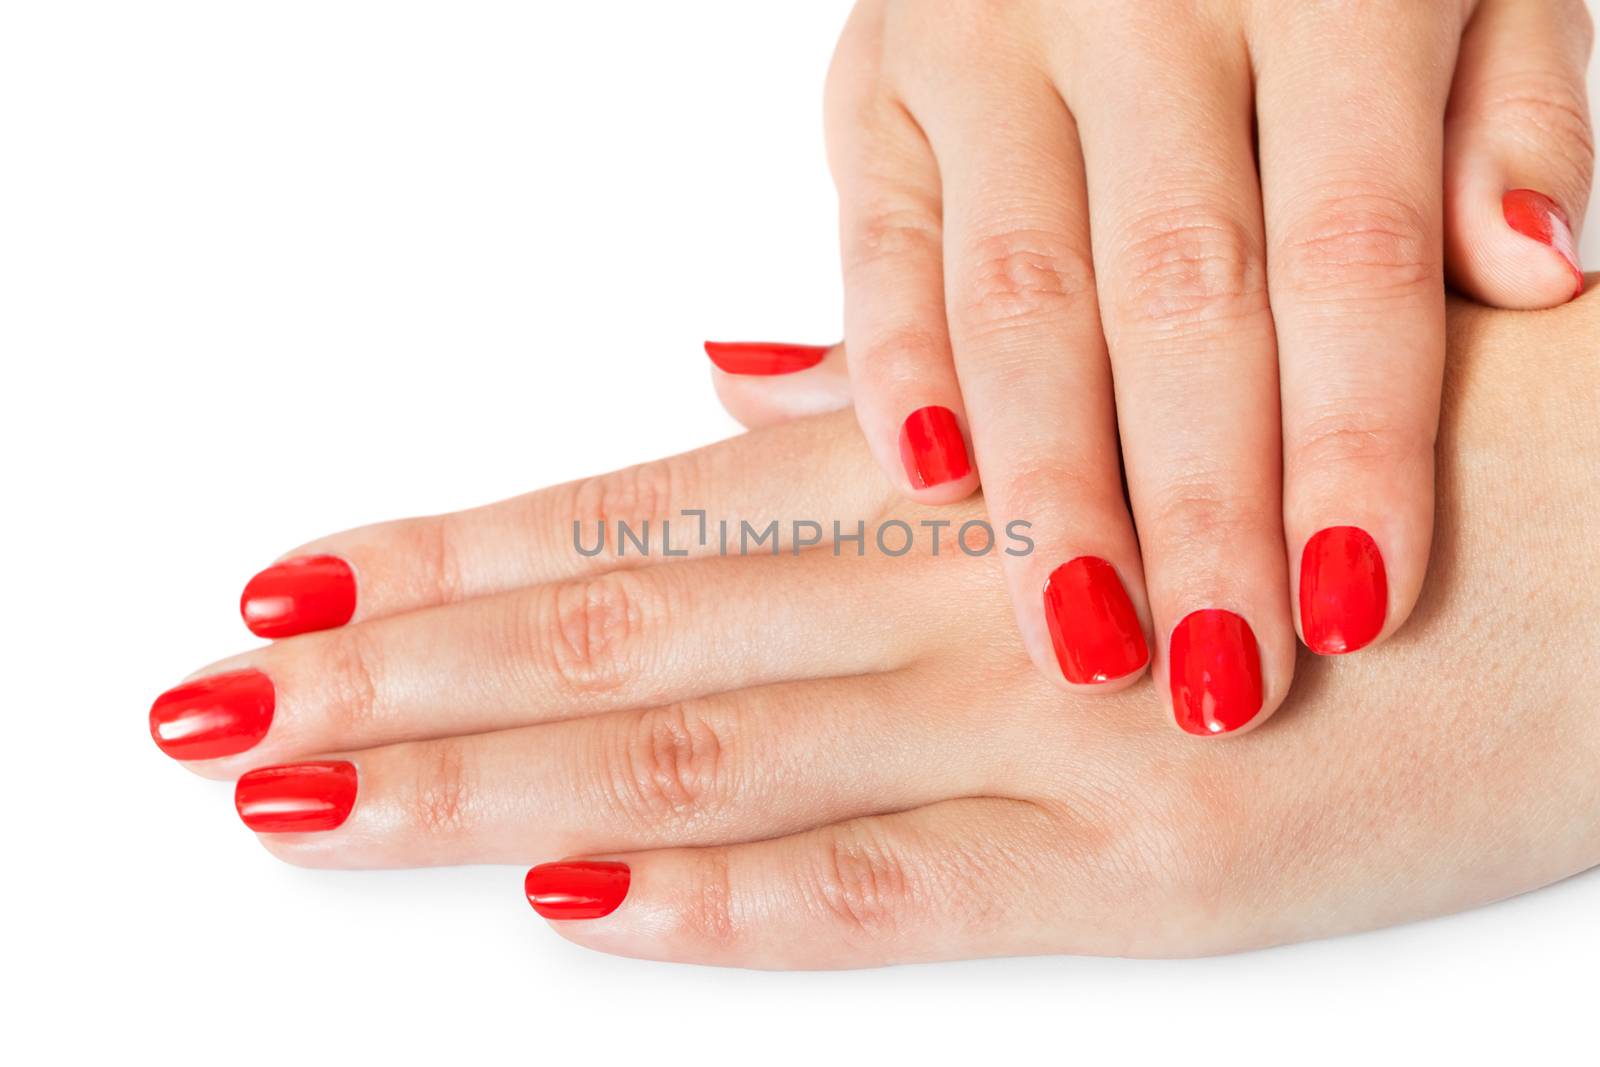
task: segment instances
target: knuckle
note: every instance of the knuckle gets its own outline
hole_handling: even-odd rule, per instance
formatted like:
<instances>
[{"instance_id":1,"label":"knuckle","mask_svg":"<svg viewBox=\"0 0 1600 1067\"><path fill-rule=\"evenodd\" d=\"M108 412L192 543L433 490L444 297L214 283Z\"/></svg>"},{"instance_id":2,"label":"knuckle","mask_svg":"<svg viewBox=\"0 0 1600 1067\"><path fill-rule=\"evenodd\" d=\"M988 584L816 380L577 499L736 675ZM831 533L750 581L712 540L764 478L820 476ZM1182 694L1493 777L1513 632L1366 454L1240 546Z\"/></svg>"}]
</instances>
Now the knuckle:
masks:
<instances>
[{"instance_id":1,"label":"knuckle","mask_svg":"<svg viewBox=\"0 0 1600 1067\"><path fill-rule=\"evenodd\" d=\"M1353 293L1366 300L1373 296L1409 295L1442 285L1442 249L1431 225L1418 206L1405 197L1367 191L1336 191L1322 195L1316 205L1288 227L1283 237L1282 280L1288 291L1303 295Z\"/></svg>"},{"instance_id":2,"label":"knuckle","mask_svg":"<svg viewBox=\"0 0 1600 1067\"><path fill-rule=\"evenodd\" d=\"M737 914L732 890L731 865L728 850L717 847L697 851L678 909L677 919L681 932L697 944L717 948L727 948L736 942L738 934Z\"/></svg>"},{"instance_id":3,"label":"knuckle","mask_svg":"<svg viewBox=\"0 0 1600 1067\"><path fill-rule=\"evenodd\" d=\"M616 690L636 674L641 664L644 636L650 627L657 626L664 613L664 597L655 591L655 584L635 572L620 571L556 586L546 620L538 627L542 656L564 688L579 695L600 695Z\"/></svg>"},{"instance_id":4,"label":"knuckle","mask_svg":"<svg viewBox=\"0 0 1600 1067\"><path fill-rule=\"evenodd\" d=\"M850 939L876 939L890 934L897 925L906 922L917 900L909 868L883 838L860 821L821 832L820 847L813 850L811 862L804 874L803 890L810 905Z\"/></svg>"},{"instance_id":5,"label":"knuckle","mask_svg":"<svg viewBox=\"0 0 1600 1067\"><path fill-rule=\"evenodd\" d=\"M603 475L583 479L574 485L572 511L575 518L586 528L605 529L608 537L615 538L615 523L624 521L637 531L645 522L670 515L674 501L692 499L699 477L697 455L690 453L651 462Z\"/></svg>"},{"instance_id":6,"label":"knuckle","mask_svg":"<svg viewBox=\"0 0 1600 1067\"><path fill-rule=\"evenodd\" d=\"M900 323L887 326L874 332L863 341L858 365L867 387L891 388L897 383L926 381L926 367L947 360L949 351L948 340L935 325Z\"/></svg>"},{"instance_id":7,"label":"knuckle","mask_svg":"<svg viewBox=\"0 0 1600 1067\"><path fill-rule=\"evenodd\" d=\"M1072 242L1043 230L1019 230L981 238L971 251L968 266L970 278L959 317L971 327L981 330L1025 326L1070 310L1094 293L1094 272L1086 252Z\"/></svg>"},{"instance_id":8,"label":"knuckle","mask_svg":"<svg viewBox=\"0 0 1600 1067\"><path fill-rule=\"evenodd\" d=\"M319 670L320 690L326 694L328 725L331 737L353 740L376 735L379 725L391 715L381 697L378 679L380 672L380 645L371 637L371 627L355 626L327 632L324 659Z\"/></svg>"},{"instance_id":9,"label":"knuckle","mask_svg":"<svg viewBox=\"0 0 1600 1067\"><path fill-rule=\"evenodd\" d=\"M1554 145L1585 181L1595 162L1594 139L1583 85L1555 70L1536 69L1502 76L1484 87L1479 112L1471 117L1477 121L1490 121L1506 136L1516 138L1543 158Z\"/></svg>"},{"instance_id":10,"label":"knuckle","mask_svg":"<svg viewBox=\"0 0 1600 1067\"><path fill-rule=\"evenodd\" d=\"M411 550L408 555L417 562L418 580L438 603L452 603L461 599L462 586L460 565L456 553L456 520L454 516L442 516L418 522L411 532Z\"/></svg>"},{"instance_id":11,"label":"knuckle","mask_svg":"<svg viewBox=\"0 0 1600 1067\"><path fill-rule=\"evenodd\" d=\"M605 786L616 807L631 816L641 826L658 832L663 823L689 828L707 818L710 801L721 794L722 783L727 771L727 727L686 704L676 704L647 711L623 721L604 770Z\"/></svg>"},{"instance_id":12,"label":"knuckle","mask_svg":"<svg viewBox=\"0 0 1600 1067\"><path fill-rule=\"evenodd\" d=\"M1185 329L1223 325L1265 312L1267 306L1264 256L1255 236L1239 221L1210 209L1197 207L1163 208L1144 213L1133 225L1124 257L1127 277L1119 298L1125 318L1159 328Z\"/></svg>"},{"instance_id":13,"label":"knuckle","mask_svg":"<svg viewBox=\"0 0 1600 1067\"><path fill-rule=\"evenodd\" d=\"M467 750L462 740L453 738L434 741L417 746L415 766L409 787L401 797L408 824L419 833L430 837L459 835L469 827L472 808L471 799L474 794Z\"/></svg>"},{"instance_id":14,"label":"knuckle","mask_svg":"<svg viewBox=\"0 0 1600 1067\"><path fill-rule=\"evenodd\" d=\"M1108 471L1055 458L1025 465L1004 481L1002 493L1007 513L1032 521L1041 529L1054 525L1050 517L1068 514L1098 516L1125 513L1115 469Z\"/></svg>"},{"instance_id":15,"label":"knuckle","mask_svg":"<svg viewBox=\"0 0 1600 1067\"><path fill-rule=\"evenodd\" d=\"M853 279L862 273L886 266L893 270L907 261L938 263L942 234L936 210L908 192L892 202L871 205L864 211L858 224L849 230L843 257L846 276Z\"/></svg>"},{"instance_id":16,"label":"knuckle","mask_svg":"<svg viewBox=\"0 0 1600 1067\"><path fill-rule=\"evenodd\" d=\"M1433 451L1433 433L1387 414L1351 407L1341 410L1325 412L1294 427L1289 434L1288 457L1291 468L1309 468L1328 466L1378 466L1412 461Z\"/></svg>"},{"instance_id":17,"label":"knuckle","mask_svg":"<svg viewBox=\"0 0 1600 1067\"><path fill-rule=\"evenodd\" d=\"M1164 539L1180 543L1199 543L1225 545L1256 537L1274 521L1260 505L1251 503L1225 486L1219 478L1198 476L1168 485L1160 491L1154 503L1155 528Z\"/></svg>"}]
</instances>

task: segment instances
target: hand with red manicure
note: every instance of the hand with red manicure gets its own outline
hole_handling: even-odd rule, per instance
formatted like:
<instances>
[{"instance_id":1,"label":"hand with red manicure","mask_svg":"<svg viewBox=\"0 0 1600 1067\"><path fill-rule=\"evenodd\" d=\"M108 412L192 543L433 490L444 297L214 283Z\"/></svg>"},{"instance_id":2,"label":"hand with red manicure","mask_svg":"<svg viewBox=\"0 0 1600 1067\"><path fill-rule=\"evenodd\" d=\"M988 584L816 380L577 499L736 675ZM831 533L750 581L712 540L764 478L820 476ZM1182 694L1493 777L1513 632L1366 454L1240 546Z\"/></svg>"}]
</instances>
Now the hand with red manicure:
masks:
<instances>
[{"instance_id":1,"label":"hand with red manicure","mask_svg":"<svg viewBox=\"0 0 1600 1067\"><path fill-rule=\"evenodd\" d=\"M982 487L994 527L1028 520L1038 551L1003 561L1018 626L1034 664L1067 689L1112 692L1133 682L1148 664L1192 678L1170 710L1185 730L1218 735L1260 724L1289 694L1299 638L1316 654L1346 654L1381 643L1406 622L1421 591L1433 526L1435 433L1443 362L1445 282L1494 307L1557 307L1583 290L1574 237L1589 194L1593 154L1584 81L1592 31L1582 0L1382 0L1359 4L1172 0L860 1L840 40L826 88L830 160L840 196L848 373L863 434L886 475L912 501L945 506ZM820 403L823 348L709 345L718 379L785 374ZM1250 686L1212 688L1209 663L1259 669ZM1061 567L1089 567L1105 580L1090 588L1053 580ZM1101 641L1104 620L1121 620L1121 640Z\"/></svg>"},{"instance_id":2,"label":"hand with red manicure","mask_svg":"<svg viewBox=\"0 0 1600 1067\"><path fill-rule=\"evenodd\" d=\"M520 885L528 903L568 938L601 950L663 959L762 967L832 967L1039 951L1185 956L1322 936L1473 906L1600 864L1600 721L1591 708L1600 632L1600 543L1593 537L1600 425L1591 415L1600 304L1582 301L1537 318L1462 308L1454 327L1435 571L1407 639L1352 659L1308 659L1307 682L1270 728L1225 745L1194 745L1151 713L1146 684L1117 696L1063 695L1034 671L1014 632L999 554L956 550L957 531L889 555L855 528L981 518L978 502L924 508L885 483L850 413L786 421L704 450L465 512L351 530L306 546L249 583L245 619L281 639L208 668L155 701L149 727L161 749L203 775L234 779L239 816L283 860L328 868L513 862L532 866ZM1170 690L1192 729L1225 729L1258 682L1243 621L1200 611L1178 626ZM1085 682L1143 658L1142 631L1099 560L1055 568L1046 594L1072 605L1052 635ZM685 558L627 553L578 551L572 529L604 518L658 531L669 519ZM781 549L726 556L679 518L702 508L710 520L779 521ZM803 390L759 390L748 382L725 393L737 412L779 420L815 398ZM818 392L849 400L838 352L816 366ZM1358 568L1365 541L1336 533L1327 553ZM796 519L821 523L827 539L802 551ZM1336 566L1307 595L1347 597ZM1360 640L1360 630L1325 632L1329 642Z\"/></svg>"}]
</instances>

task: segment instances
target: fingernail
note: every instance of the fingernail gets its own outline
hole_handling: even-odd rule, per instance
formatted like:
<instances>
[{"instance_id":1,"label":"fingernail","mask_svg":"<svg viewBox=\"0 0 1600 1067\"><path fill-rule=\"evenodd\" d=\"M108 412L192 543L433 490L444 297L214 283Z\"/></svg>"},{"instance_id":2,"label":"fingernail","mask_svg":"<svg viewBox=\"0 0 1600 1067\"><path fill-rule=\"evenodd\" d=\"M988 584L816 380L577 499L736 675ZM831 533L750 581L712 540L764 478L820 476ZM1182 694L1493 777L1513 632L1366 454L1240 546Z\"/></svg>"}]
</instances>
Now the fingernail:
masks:
<instances>
[{"instance_id":1,"label":"fingernail","mask_svg":"<svg viewBox=\"0 0 1600 1067\"><path fill-rule=\"evenodd\" d=\"M1571 270L1576 282L1575 297L1584 291L1584 276L1578 260L1577 245L1570 225L1560 206L1544 194L1528 189L1518 189L1507 192L1503 198L1503 213L1508 224L1517 232L1552 248L1564 261Z\"/></svg>"},{"instance_id":2,"label":"fingernail","mask_svg":"<svg viewBox=\"0 0 1600 1067\"><path fill-rule=\"evenodd\" d=\"M914 488L927 488L966 477L971 468L964 439L954 413L943 406L928 406L914 412L905 419L899 440L902 463Z\"/></svg>"},{"instance_id":3,"label":"fingernail","mask_svg":"<svg viewBox=\"0 0 1600 1067\"><path fill-rule=\"evenodd\" d=\"M341 626L349 621L355 610L356 588L353 571L345 561L334 556L320 555L291 559L262 570L247 583L240 600L240 611L247 626L255 635L266 638L279 638Z\"/></svg>"},{"instance_id":4,"label":"fingernail","mask_svg":"<svg viewBox=\"0 0 1600 1067\"><path fill-rule=\"evenodd\" d=\"M754 376L784 375L807 369L820 363L828 353L830 347L764 342L725 342L705 341L704 348L709 358L718 369L731 374Z\"/></svg>"},{"instance_id":5,"label":"fingernail","mask_svg":"<svg viewBox=\"0 0 1600 1067\"><path fill-rule=\"evenodd\" d=\"M1231 732L1249 723L1262 708L1263 686L1258 647L1250 625L1239 615L1222 609L1206 609L1193 612L1179 622L1171 636L1170 688L1175 715L1180 726L1190 734L1209 735Z\"/></svg>"},{"instance_id":6,"label":"fingernail","mask_svg":"<svg viewBox=\"0 0 1600 1067\"><path fill-rule=\"evenodd\" d=\"M235 792L235 806L242 820L252 830L259 833L312 832L332 830L344 823L353 808L358 788L357 768L349 761L318 761L262 768L248 772L237 781Z\"/></svg>"},{"instance_id":7,"label":"fingernail","mask_svg":"<svg viewBox=\"0 0 1600 1067\"><path fill-rule=\"evenodd\" d=\"M258 670L248 669L213 675L177 686L160 695L150 709L149 721L152 738L165 754L180 760L210 759L237 754L255 746L267 733L274 715L275 693L271 680Z\"/></svg>"},{"instance_id":8,"label":"fingernail","mask_svg":"<svg viewBox=\"0 0 1600 1067\"><path fill-rule=\"evenodd\" d=\"M1049 576L1044 589L1045 615L1056 655L1066 681L1076 684L1103 683L1141 669L1148 660L1148 649L1143 630L1131 600L1112 565L1098 557L1083 556L1057 567Z\"/></svg>"},{"instance_id":9,"label":"fingernail","mask_svg":"<svg viewBox=\"0 0 1600 1067\"><path fill-rule=\"evenodd\" d=\"M1302 628L1306 644L1314 652L1326 655L1353 652L1371 643L1383 629L1387 608L1386 570L1378 545L1364 530L1351 526L1335 526L1320 531L1307 541L1301 560L1299 595Z\"/></svg>"},{"instance_id":10,"label":"fingernail","mask_svg":"<svg viewBox=\"0 0 1600 1067\"><path fill-rule=\"evenodd\" d=\"M631 872L626 864L606 861L576 861L544 864L530 868L525 878L525 893L530 904L543 918L563 920L600 918L611 913L622 903L629 890Z\"/></svg>"}]
</instances>

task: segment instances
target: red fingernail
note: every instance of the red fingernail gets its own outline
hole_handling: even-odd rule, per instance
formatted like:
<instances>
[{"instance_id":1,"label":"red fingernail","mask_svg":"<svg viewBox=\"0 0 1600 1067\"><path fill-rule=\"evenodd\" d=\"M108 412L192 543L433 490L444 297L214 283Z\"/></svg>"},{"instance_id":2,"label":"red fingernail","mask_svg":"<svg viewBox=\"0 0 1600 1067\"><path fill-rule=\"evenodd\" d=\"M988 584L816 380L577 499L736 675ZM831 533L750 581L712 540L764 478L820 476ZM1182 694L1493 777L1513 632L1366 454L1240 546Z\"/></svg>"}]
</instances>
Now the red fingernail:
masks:
<instances>
[{"instance_id":1,"label":"red fingernail","mask_svg":"<svg viewBox=\"0 0 1600 1067\"><path fill-rule=\"evenodd\" d=\"M240 611L248 628L258 637L279 638L341 626L349 621L355 610L356 588L353 571L345 561L333 556L322 555L296 558L272 566L255 575L247 584L240 598Z\"/></svg>"},{"instance_id":2,"label":"red fingernail","mask_svg":"<svg viewBox=\"0 0 1600 1067\"><path fill-rule=\"evenodd\" d=\"M1170 649L1170 688L1175 715L1180 726L1190 734L1209 735L1231 732L1249 723L1262 708L1263 684L1257 643L1249 624L1238 614L1218 608L1195 611L1179 622L1172 633Z\"/></svg>"},{"instance_id":3,"label":"red fingernail","mask_svg":"<svg viewBox=\"0 0 1600 1067\"><path fill-rule=\"evenodd\" d=\"M275 709L275 690L269 678L258 670L248 669L213 675L177 686L160 695L149 710L151 736L164 753L179 760L211 759L240 753L253 747L267 734Z\"/></svg>"},{"instance_id":4,"label":"red fingernail","mask_svg":"<svg viewBox=\"0 0 1600 1067\"><path fill-rule=\"evenodd\" d=\"M1559 205L1546 195L1530 189L1517 189L1506 193L1503 199L1503 213L1508 224L1517 232L1552 248L1570 268L1576 281L1575 297L1584 291L1584 276L1578 260L1577 244L1568 220Z\"/></svg>"},{"instance_id":5,"label":"red fingernail","mask_svg":"<svg viewBox=\"0 0 1600 1067\"><path fill-rule=\"evenodd\" d=\"M940 406L929 406L916 411L906 418L901 430L899 441L902 461L911 483L915 488L926 488L963 478L970 472L971 467L964 439L954 413L950 409Z\"/></svg>"},{"instance_id":6,"label":"red fingernail","mask_svg":"<svg viewBox=\"0 0 1600 1067\"><path fill-rule=\"evenodd\" d=\"M530 868L525 878L525 892L530 905L544 918L564 920L600 918L611 913L622 903L629 890L631 874L627 864L605 861L576 861L544 864Z\"/></svg>"},{"instance_id":7,"label":"red fingernail","mask_svg":"<svg viewBox=\"0 0 1600 1067\"><path fill-rule=\"evenodd\" d=\"M762 342L722 342L706 341L703 345L708 356L716 367L725 372L740 375L763 376L789 374L810 368L821 362L829 352L829 347Z\"/></svg>"},{"instance_id":8,"label":"red fingernail","mask_svg":"<svg viewBox=\"0 0 1600 1067\"><path fill-rule=\"evenodd\" d=\"M1148 648L1142 628L1131 600L1112 565L1098 557L1083 556L1057 567L1049 576L1044 589L1045 615L1056 655L1065 679L1074 684L1103 683L1141 669L1148 660Z\"/></svg>"},{"instance_id":9,"label":"red fingernail","mask_svg":"<svg viewBox=\"0 0 1600 1067\"><path fill-rule=\"evenodd\" d=\"M1371 643L1383 629L1387 608L1386 570L1378 545L1364 530L1349 525L1323 529L1309 539L1302 554L1299 593L1302 628L1306 644L1314 652L1325 655L1353 652Z\"/></svg>"},{"instance_id":10,"label":"red fingernail","mask_svg":"<svg viewBox=\"0 0 1600 1067\"><path fill-rule=\"evenodd\" d=\"M349 761L319 761L262 768L248 772L238 780L235 791L235 806L241 818L250 829L260 833L312 832L332 830L344 823L353 808L358 788L357 768Z\"/></svg>"}]
</instances>

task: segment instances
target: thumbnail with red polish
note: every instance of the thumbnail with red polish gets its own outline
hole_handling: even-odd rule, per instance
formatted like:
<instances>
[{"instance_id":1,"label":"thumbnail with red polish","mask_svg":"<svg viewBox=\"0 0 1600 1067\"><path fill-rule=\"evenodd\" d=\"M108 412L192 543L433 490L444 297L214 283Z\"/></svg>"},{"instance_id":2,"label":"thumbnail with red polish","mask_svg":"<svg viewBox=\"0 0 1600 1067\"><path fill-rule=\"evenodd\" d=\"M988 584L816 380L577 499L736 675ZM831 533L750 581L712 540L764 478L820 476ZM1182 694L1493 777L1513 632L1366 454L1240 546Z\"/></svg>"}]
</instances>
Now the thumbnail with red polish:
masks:
<instances>
[{"instance_id":1,"label":"thumbnail with red polish","mask_svg":"<svg viewBox=\"0 0 1600 1067\"><path fill-rule=\"evenodd\" d=\"M1258 646L1249 624L1239 615L1222 609L1205 609L1191 613L1179 622L1172 633L1170 649L1170 692L1178 725L1191 734L1210 735L1230 732L1248 724L1260 711L1263 701L1263 685Z\"/></svg>"},{"instance_id":2,"label":"thumbnail with red polish","mask_svg":"<svg viewBox=\"0 0 1600 1067\"><path fill-rule=\"evenodd\" d=\"M605 861L575 861L544 864L529 869L525 878L525 893L530 904L542 917L559 920L590 919L606 916L617 909L628 893L631 875L627 864Z\"/></svg>"},{"instance_id":3,"label":"thumbnail with red polish","mask_svg":"<svg viewBox=\"0 0 1600 1067\"><path fill-rule=\"evenodd\" d=\"M179 760L201 760L233 755L251 749L267 734L275 709L275 689L270 679L259 671L248 669L213 675L177 686L160 695L150 709L149 722L152 738L165 754Z\"/></svg>"},{"instance_id":4,"label":"thumbnail with red polish","mask_svg":"<svg viewBox=\"0 0 1600 1067\"><path fill-rule=\"evenodd\" d=\"M356 585L353 571L345 561L334 556L320 555L292 559L273 565L254 576L245 587L240 600L240 611L247 626L257 636L276 639L345 625L353 615L356 602Z\"/></svg>"},{"instance_id":5,"label":"thumbnail with red polish","mask_svg":"<svg viewBox=\"0 0 1600 1067\"><path fill-rule=\"evenodd\" d=\"M914 412L904 421L899 438L901 458L911 484L916 488L927 488L963 478L970 472L971 466L962 432L953 411L941 406L928 406Z\"/></svg>"},{"instance_id":6,"label":"thumbnail with red polish","mask_svg":"<svg viewBox=\"0 0 1600 1067\"><path fill-rule=\"evenodd\" d=\"M1318 654L1339 654L1357 651L1372 642L1384 628L1388 595L1385 564L1377 544L1364 530L1348 525L1319 530L1306 544L1301 561L1299 595L1302 629L1307 646Z\"/></svg>"},{"instance_id":7,"label":"thumbnail with red polish","mask_svg":"<svg viewBox=\"0 0 1600 1067\"><path fill-rule=\"evenodd\" d=\"M1148 647L1137 613L1113 566L1101 558L1085 556L1071 560L1052 571L1044 588L1045 614L1055 653L1066 681L1076 684L1090 684L1110 681L1141 669L1148 660Z\"/></svg>"},{"instance_id":8,"label":"thumbnail with red polish","mask_svg":"<svg viewBox=\"0 0 1600 1067\"><path fill-rule=\"evenodd\" d=\"M719 369L730 374L753 376L768 376L795 373L815 366L825 358L829 350L828 346L816 346L762 342L722 342L706 341L703 346L712 363Z\"/></svg>"},{"instance_id":9,"label":"thumbnail with red polish","mask_svg":"<svg viewBox=\"0 0 1600 1067\"><path fill-rule=\"evenodd\" d=\"M1584 276L1578 260L1577 243L1565 213L1551 198L1534 190L1516 189L1505 194L1502 205L1504 217L1509 226L1520 234L1550 247L1559 255L1573 274L1576 286L1573 296L1581 295L1584 289Z\"/></svg>"},{"instance_id":10,"label":"thumbnail with red polish","mask_svg":"<svg viewBox=\"0 0 1600 1067\"><path fill-rule=\"evenodd\" d=\"M358 788L357 768L349 761L318 761L262 768L248 772L238 780L235 791L235 806L241 818L250 829L260 833L312 832L332 830L344 823L353 808Z\"/></svg>"}]
</instances>

